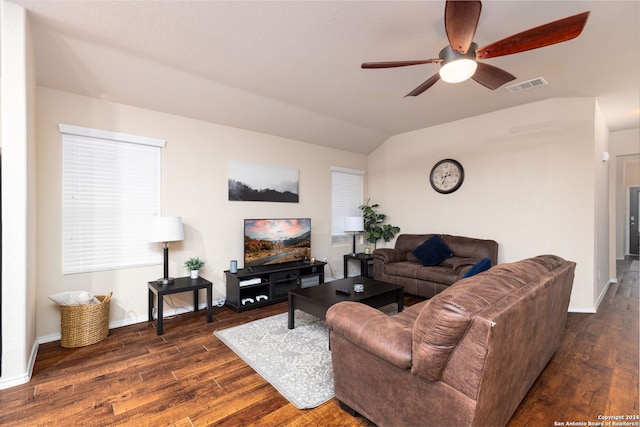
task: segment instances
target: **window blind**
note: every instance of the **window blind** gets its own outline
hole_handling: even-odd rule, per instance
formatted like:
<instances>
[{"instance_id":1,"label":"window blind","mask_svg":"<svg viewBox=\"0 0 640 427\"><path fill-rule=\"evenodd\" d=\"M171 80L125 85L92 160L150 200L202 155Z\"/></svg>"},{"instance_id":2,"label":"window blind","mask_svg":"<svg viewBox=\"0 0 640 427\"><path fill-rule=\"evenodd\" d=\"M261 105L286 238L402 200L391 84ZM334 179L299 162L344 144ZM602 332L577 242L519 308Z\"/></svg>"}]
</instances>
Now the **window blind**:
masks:
<instances>
[{"instance_id":1,"label":"window blind","mask_svg":"<svg viewBox=\"0 0 640 427\"><path fill-rule=\"evenodd\" d=\"M350 216L358 216L362 214L359 208L363 202L363 179L364 171L344 168L332 167L331 171L332 183L332 221L331 225L332 235L332 243L349 243L353 240L351 234L347 235L344 230L344 218Z\"/></svg>"},{"instance_id":2,"label":"window blind","mask_svg":"<svg viewBox=\"0 0 640 427\"><path fill-rule=\"evenodd\" d=\"M161 262L161 252L146 240L149 216L160 214L161 200L161 145L152 140L150 145L136 137L130 138L122 134L102 134L98 137L84 135L96 135L96 130L89 129L81 136L75 126L72 133L62 133L63 227L63 273L67 274L124 268L157 263ZM61 132L65 130L61 124Z\"/></svg>"}]
</instances>

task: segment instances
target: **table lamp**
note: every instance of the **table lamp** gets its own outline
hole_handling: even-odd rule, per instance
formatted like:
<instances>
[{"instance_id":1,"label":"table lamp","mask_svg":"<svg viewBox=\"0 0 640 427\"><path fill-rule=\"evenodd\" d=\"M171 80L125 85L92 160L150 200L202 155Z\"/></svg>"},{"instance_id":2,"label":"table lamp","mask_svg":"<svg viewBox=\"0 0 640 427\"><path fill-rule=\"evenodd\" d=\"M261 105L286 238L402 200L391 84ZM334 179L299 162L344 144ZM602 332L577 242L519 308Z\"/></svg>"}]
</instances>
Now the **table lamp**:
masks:
<instances>
[{"instance_id":1,"label":"table lamp","mask_svg":"<svg viewBox=\"0 0 640 427\"><path fill-rule=\"evenodd\" d=\"M164 260L164 277L157 280L157 284L168 285L174 283L175 279L169 277L168 268L168 242L176 241L180 241L184 239L184 235L182 219L181 217L161 217L155 216L150 219L149 242L163 242Z\"/></svg>"},{"instance_id":2,"label":"table lamp","mask_svg":"<svg viewBox=\"0 0 640 427\"><path fill-rule=\"evenodd\" d=\"M356 256L356 233L363 232L364 230L364 218L361 216L355 216L353 217L345 217L344 224L344 232L353 232L353 242L352 255Z\"/></svg>"}]
</instances>

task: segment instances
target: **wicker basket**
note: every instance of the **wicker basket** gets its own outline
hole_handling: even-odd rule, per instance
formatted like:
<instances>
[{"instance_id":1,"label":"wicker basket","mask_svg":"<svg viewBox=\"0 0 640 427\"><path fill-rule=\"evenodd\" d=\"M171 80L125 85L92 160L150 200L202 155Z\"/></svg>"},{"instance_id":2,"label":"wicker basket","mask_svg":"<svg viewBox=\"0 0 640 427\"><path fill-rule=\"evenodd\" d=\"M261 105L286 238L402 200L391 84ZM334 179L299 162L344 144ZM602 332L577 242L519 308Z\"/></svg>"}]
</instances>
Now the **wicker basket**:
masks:
<instances>
[{"instance_id":1,"label":"wicker basket","mask_svg":"<svg viewBox=\"0 0 640 427\"><path fill-rule=\"evenodd\" d=\"M108 295L95 297L102 302L99 304L89 304L70 306L61 306L61 346L67 348L80 347L90 345L98 342L107 337L109 330L109 318L110 302L112 291Z\"/></svg>"}]
</instances>

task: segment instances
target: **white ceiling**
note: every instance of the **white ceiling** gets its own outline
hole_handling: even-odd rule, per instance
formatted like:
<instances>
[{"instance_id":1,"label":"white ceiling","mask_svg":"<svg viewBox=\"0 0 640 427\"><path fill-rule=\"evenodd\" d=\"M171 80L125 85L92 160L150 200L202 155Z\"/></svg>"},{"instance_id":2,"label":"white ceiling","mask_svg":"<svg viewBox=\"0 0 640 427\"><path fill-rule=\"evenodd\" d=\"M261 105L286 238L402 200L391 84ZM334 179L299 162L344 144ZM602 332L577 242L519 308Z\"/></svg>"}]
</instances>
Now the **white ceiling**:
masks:
<instances>
[{"instance_id":1,"label":"white ceiling","mask_svg":"<svg viewBox=\"0 0 640 427\"><path fill-rule=\"evenodd\" d=\"M11 0L27 8L33 33L38 85L154 110L161 111L365 154L369 153L392 135L552 97L597 97L611 131L639 127L640 89L640 1L484 1L475 41L482 46L527 29L588 10L592 11L582 35L573 40L533 51L487 60L489 64L503 68L516 76L515 83L543 76L550 85L512 95L502 87L492 92L471 80L456 85L440 82L419 97L403 97L439 69L437 63L382 70L362 70L361 62L435 58L447 42L443 21L444 1L132 1Z\"/></svg>"}]
</instances>

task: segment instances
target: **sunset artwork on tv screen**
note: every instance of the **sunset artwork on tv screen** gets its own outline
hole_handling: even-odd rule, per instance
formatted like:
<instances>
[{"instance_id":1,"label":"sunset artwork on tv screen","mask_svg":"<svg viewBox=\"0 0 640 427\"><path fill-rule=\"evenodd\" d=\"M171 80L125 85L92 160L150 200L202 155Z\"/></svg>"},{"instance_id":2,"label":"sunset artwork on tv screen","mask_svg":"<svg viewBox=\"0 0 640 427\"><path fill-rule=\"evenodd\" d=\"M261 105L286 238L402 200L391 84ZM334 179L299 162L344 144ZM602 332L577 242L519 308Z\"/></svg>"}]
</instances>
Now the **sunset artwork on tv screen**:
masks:
<instances>
[{"instance_id":1,"label":"sunset artwork on tv screen","mask_svg":"<svg viewBox=\"0 0 640 427\"><path fill-rule=\"evenodd\" d=\"M300 261L310 258L311 252L311 218L289 218L287 219L244 219L244 268L264 265Z\"/></svg>"}]
</instances>

